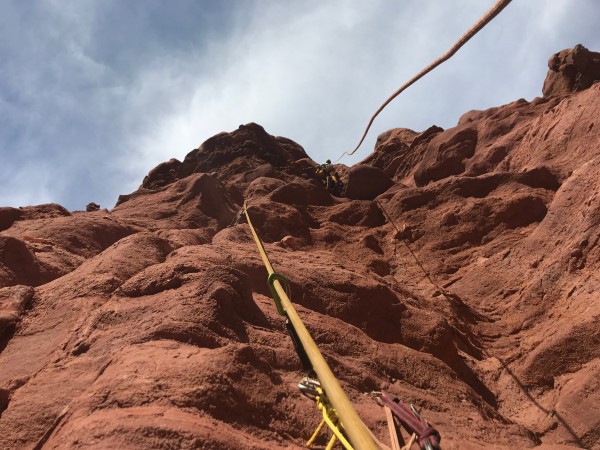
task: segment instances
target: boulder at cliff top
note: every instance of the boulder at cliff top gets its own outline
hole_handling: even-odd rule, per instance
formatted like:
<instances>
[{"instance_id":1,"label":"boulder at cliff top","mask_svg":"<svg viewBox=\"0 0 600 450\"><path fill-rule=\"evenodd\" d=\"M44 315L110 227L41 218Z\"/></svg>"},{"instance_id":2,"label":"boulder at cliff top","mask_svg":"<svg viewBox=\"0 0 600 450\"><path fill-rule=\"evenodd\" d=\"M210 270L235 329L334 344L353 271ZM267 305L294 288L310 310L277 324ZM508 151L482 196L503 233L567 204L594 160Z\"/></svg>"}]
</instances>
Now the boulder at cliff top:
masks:
<instances>
[{"instance_id":1,"label":"boulder at cliff top","mask_svg":"<svg viewBox=\"0 0 600 450\"><path fill-rule=\"evenodd\" d=\"M174 158L153 168L144 179L138 191L128 195L120 195L117 206L136 196L140 192L148 190L160 190L195 173L211 174L226 185L226 193L238 201L242 200L243 192L254 179L265 176L283 179L289 179L314 177L314 163L306 165L306 161L310 160L301 146L289 139L270 135L259 124L249 123L230 133L222 132L210 138L198 148L188 153L182 162Z\"/></svg>"},{"instance_id":2,"label":"boulder at cliff top","mask_svg":"<svg viewBox=\"0 0 600 450\"><path fill-rule=\"evenodd\" d=\"M271 136L261 126L254 123L239 126L238 130L231 133L220 133L204 142L199 148L187 154L181 166L177 168L177 178L183 178L193 173L202 172L208 173L216 171L221 179L259 166L268 163L274 167L285 172L293 171L295 167L291 162L308 157L301 146L288 139Z\"/></svg>"},{"instance_id":3,"label":"boulder at cliff top","mask_svg":"<svg viewBox=\"0 0 600 450\"><path fill-rule=\"evenodd\" d=\"M563 50L555 54L549 59L548 64L549 69L542 89L544 97L559 96L583 90L589 88L592 84L600 79L600 53L596 52L592 52L580 44L573 48Z\"/></svg>"}]
</instances>

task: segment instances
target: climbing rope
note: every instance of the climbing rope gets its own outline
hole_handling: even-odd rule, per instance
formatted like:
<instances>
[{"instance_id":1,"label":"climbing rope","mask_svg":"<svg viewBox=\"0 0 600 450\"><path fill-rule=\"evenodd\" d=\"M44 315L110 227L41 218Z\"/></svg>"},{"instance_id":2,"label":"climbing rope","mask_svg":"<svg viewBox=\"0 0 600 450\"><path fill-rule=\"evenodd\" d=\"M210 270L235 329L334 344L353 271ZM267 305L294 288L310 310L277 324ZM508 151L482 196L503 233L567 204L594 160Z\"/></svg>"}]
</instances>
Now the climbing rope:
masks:
<instances>
[{"instance_id":1,"label":"climbing rope","mask_svg":"<svg viewBox=\"0 0 600 450\"><path fill-rule=\"evenodd\" d=\"M450 49L450 50L429 65L403 85L388 98L377 110L373 115L370 120L357 146L350 152L345 152L334 162L337 162L346 155L350 156L356 152L365 139L375 119L387 105L406 89L425 75L450 58L467 42L478 32L501 12L512 0L498 0L496 4L469 29Z\"/></svg>"},{"instance_id":2,"label":"climbing rope","mask_svg":"<svg viewBox=\"0 0 600 450\"><path fill-rule=\"evenodd\" d=\"M268 274L268 283L274 298L278 311L284 315L292 328L298 343L295 349L301 348L299 355L301 360L305 359L303 366L307 363L318 379L320 392L317 404L323 413L323 419L332 430L335 436L346 446L341 437L347 435L348 449L376 449L381 446L361 420L340 385L296 311L282 283L288 284L286 278L275 272L267 255L264 246L251 221L245 201L243 209L246 219Z\"/></svg>"},{"instance_id":3,"label":"climbing rope","mask_svg":"<svg viewBox=\"0 0 600 450\"><path fill-rule=\"evenodd\" d=\"M432 286L436 288L441 294L449 300L452 301L451 295L442 287L432 279L432 278L408 243L406 237L401 240L415 261L416 263ZM395 223L387 211L379 201L375 199L375 201L388 220L396 231L397 232L397 236L402 234L400 230Z\"/></svg>"}]
</instances>

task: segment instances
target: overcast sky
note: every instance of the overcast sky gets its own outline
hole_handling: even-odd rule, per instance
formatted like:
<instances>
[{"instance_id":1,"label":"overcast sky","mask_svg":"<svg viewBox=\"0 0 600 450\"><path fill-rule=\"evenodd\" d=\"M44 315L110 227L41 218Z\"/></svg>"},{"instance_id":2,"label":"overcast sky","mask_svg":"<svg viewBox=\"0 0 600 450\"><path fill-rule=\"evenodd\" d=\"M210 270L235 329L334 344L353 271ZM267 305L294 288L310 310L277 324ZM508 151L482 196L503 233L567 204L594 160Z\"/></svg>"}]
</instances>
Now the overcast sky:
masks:
<instances>
[{"instance_id":1,"label":"overcast sky","mask_svg":"<svg viewBox=\"0 0 600 450\"><path fill-rule=\"evenodd\" d=\"M448 49L496 0L126 0L0 0L0 206L23 206L56 201L71 210L82 209L91 201L112 209L119 194L133 192L151 168L173 157L180 159L217 132L235 130L241 123L258 122L271 134L288 137L301 144L314 160L334 159L355 146L374 110L398 87ZM367 140L354 157L341 160L349 166L371 153L377 134L396 126L422 131L433 124L446 128L453 127L464 112L540 96L550 55L580 42L591 50L600 51L600 0L514 0L500 15L447 62L399 96L376 120Z\"/></svg>"}]
</instances>

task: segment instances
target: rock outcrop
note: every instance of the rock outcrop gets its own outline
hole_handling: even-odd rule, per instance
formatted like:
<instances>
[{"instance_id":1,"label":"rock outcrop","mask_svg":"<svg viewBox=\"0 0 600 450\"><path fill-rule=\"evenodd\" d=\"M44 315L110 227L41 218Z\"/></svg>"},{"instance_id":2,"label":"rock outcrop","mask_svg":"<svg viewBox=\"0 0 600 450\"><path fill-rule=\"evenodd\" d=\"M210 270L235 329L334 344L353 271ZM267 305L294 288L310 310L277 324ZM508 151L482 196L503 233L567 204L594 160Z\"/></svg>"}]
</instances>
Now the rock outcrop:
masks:
<instances>
[{"instance_id":1,"label":"rock outcrop","mask_svg":"<svg viewBox=\"0 0 600 450\"><path fill-rule=\"evenodd\" d=\"M424 417L441 432L443 449L514 448L598 448L600 432L600 193L600 84L589 81L596 54L578 48L557 54L544 88L544 97L464 114L456 127L446 130L433 126L421 133L400 128L381 134L373 153L358 166L339 169L348 185L346 198L333 198L315 175L315 164L298 144L251 124L214 136L180 161L172 159L153 168L137 191L121 197L115 209L72 213L54 204L23 208L0 208L0 448L210 448L227 449L302 448L320 420L320 411L295 388L303 373L284 323L270 297L265 271L246 223L238 214L244 201L276 269L290 280L291 300L364 421L383 442L388 440L383 411L366 392L383 389L419 407ZM570 78L569 63L581 74Z\"/></svg>"},{"instance_id":2,"label":"rock outcrop","mask_svg":"<svg viewBox=\"0 0 600 450\"><path fill-rule=\"evenodd\" d=\"M590 87L594 83L600 80L600 53L596 52L592 52L580 44L573 48L563 50L555 54L549 59L548 64L549 70L543 86L543 95L547 97L564 95L584 90Z\"/></svg>"},{"instance_id":3,"label":"rock outcrop","mask_svg":"<svg viewBox=\"0 0 600 450\"><path fill-rule=\"evenodd\" d=\"M345 194L349 199L372 200L379 195L383 193L393 185L393 182L387 174L377 167L361 164L352 167L348 172L347 177L347 185Z\"/></svg>"}]
</instances>

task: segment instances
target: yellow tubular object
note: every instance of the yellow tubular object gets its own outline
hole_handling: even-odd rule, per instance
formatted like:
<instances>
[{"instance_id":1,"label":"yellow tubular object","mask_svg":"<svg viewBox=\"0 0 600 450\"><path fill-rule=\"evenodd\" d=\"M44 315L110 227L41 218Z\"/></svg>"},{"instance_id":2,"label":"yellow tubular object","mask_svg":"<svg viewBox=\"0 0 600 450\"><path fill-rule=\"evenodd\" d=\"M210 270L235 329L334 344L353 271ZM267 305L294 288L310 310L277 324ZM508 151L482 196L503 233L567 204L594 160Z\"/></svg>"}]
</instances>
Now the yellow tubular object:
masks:
<instances>
[{"instance_id":1,"label":"yellow tubular object","mask_svg":"<svg viewBox=\"0 0 600 450\"><path fill-rule=\"evenodd\" d=\"M348 442L339 429L336 423L333 422L329 416L330 410L330 406L323 404L320 397L317 402L319 409L321 409L323 415L323 419L327 424L332 431L333 435L327 448L332 447L336 440L336 438L340 440L345 449L350 450L354 450L350 443Z\"/></svg>"},{"instance_id":2,"label":"yellow tubular object","mask_svg":"<svg viewBox=\"0 0 600 450\"><path fill-rule=\"evenodd\" d=\"M330 440L328 444L325 449L326 450L331 450L335 444L337 439L335 433Z\"/></svg>"},{"instance_id":3,"label":"yellow tubular object","mask_svg":"<svg viewBox=\"0 0 600 450\"><path fill-rule=\"evenodd\" d=\"M280 282L276 279L273 284L276 291L279 295L283 307L298 336L317 375L322 388L336 412L352 446L358 450L374 450L378 448L367 428L359 417L319 350L297 313ZM245 201L244 210L247 221L256 243L261 257L269 275L275 272L265 252L264 247L251 222Z\"/></svg>"},{"instance_id":4,"label":"yellow tubular object","mask_svg":"<svg viewBox=\"0 0 600 450\"><path fill-rule=\"evenodd\" d=\"M322 429L326 422L325 423L325 419L323 419L320 423L315 431L309 440L307 441L306 446L306 447L310 447L314 442L318 436L319 433Z\"/></svg>"}]
</instances>

